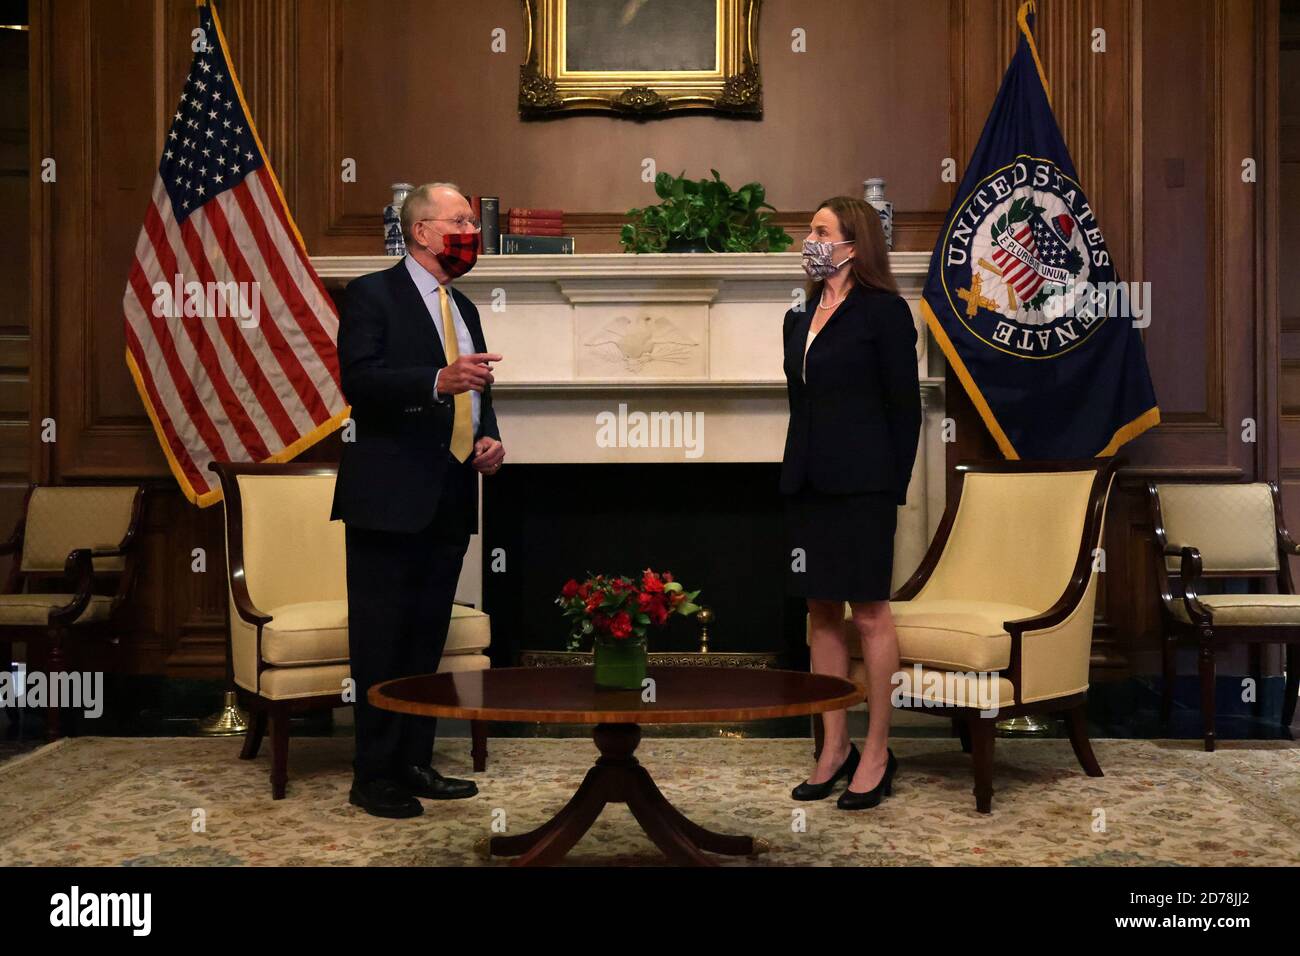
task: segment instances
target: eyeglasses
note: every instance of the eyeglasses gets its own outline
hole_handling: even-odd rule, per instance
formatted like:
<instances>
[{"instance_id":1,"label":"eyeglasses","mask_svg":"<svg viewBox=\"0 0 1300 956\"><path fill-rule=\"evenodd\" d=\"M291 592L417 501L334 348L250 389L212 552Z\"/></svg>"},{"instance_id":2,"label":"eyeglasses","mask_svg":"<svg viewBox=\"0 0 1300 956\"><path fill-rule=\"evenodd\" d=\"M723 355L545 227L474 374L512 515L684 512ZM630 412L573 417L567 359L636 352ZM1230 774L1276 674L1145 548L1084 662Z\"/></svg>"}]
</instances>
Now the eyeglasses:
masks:
<instances>
[{"instance_id":1,"label":"eyeglasses","mask_svg":"<svg viewBox=\"0 0 1300 956\"><path fill-rule=\"evenodd\" d=\"M429 218L418 220L419 222L430 221L451 222L455 224L457 228L463 230L467 225L476 230L480 229L481 225L481 221L478 217L461 215L453 218Z\"/></svg>"}]
</instances>

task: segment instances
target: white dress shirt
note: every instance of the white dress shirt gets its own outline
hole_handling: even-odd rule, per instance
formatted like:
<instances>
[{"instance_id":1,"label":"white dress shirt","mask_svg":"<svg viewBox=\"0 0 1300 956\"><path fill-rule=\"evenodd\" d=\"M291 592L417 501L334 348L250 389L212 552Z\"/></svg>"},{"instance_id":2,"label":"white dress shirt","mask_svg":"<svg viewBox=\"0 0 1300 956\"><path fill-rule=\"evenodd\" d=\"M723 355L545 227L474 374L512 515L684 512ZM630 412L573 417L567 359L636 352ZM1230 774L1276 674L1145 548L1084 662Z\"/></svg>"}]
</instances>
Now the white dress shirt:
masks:
<instances>
[{"instance_id":1,"label":"white dress shirt","mask_svg":"<svg viewBox=\"0 0 1300 956\"><path fill-rule=\"evenodd\" d=\"M405 257L405 265L419 292L445 352L446 346L440 300L438 289L440 284L434 276L408 253ZM455 331L459 356L473 354L475 350L470 333L461 315L449 285L447 291ZM481 393L471 390L471 415L473 435L477 436L479 432ZM434 400L441 402L450 402L452 397L440 397L437 393L437 385L441 369L435 377Z\"/></svg>"},{"instance_id":2,"label":"white dress shirt","mask_svg":"<svg viewBox=\"0 0 1300 956\"><path fill-rule=\"evenodd\" d=\"M802 373L802 377L806 384L806 372L807 354L814 339L818 333L812 330L811 324L806 342Z\"/></svg>"}]
</instances>

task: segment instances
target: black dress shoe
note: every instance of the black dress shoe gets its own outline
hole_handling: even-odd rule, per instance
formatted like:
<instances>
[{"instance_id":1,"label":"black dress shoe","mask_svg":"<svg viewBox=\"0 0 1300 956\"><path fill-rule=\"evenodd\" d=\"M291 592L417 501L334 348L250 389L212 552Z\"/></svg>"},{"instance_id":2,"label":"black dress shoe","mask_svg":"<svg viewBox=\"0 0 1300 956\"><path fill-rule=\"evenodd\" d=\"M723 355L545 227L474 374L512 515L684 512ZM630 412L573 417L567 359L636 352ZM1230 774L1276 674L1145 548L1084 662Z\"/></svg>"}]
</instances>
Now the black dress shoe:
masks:
<instances>
[{"instance_id":1,"label":"black dress shoe","mask_svg":"<svg viewBox=\"0 0 1300 956\"><path fill-rule=\"evenodd\" d=\"M469 798L478 794L477 786L473 781L448 777L444 777L431 767L410 765L400 768L399 780L414 796L441 800Z\"/></svg>"},{"instance_id":2,"label":"black dress shoe","mask_svg":"<svg viewBox=\"0 0 1300 956\"><path fill-rule=\"evenodd\" d=\"M836 782L842 778L851 778L859 764L860 754L855 745L850 743L850 752L845 760L831 778L822 783L812 784L805 781L794 788L791 793L793 799L801 801L808 801L824 799L831 793Z\"/></svg>"},{"instance_id":3,"label":"black dress shoe","mask_svg":"<svg viewBox=\"0 0 1300 956\"><path fill-rule=\"evenodd\" d=\"M897 762L891 750L887 748L888 757L886 769L880 781L875 788L864 793L847 788L837 801L837 808L848 810L858 810L871 808L877 806L884 796L892 795L892 781L897 769Z\"/></svg>"},{"instance_id":4,"label":"black dress shoe","mask_svg":"<svg viewBox=\"0 0 1300 956\"><path fill-rule=\"evenodd\" d=\"M353 784L348 802L361 808L370 815L387 818L407 818L417 816L423 813L423 807L412 795L408 789L391 779L381 778Z\"/></svg>"}]
</instances>

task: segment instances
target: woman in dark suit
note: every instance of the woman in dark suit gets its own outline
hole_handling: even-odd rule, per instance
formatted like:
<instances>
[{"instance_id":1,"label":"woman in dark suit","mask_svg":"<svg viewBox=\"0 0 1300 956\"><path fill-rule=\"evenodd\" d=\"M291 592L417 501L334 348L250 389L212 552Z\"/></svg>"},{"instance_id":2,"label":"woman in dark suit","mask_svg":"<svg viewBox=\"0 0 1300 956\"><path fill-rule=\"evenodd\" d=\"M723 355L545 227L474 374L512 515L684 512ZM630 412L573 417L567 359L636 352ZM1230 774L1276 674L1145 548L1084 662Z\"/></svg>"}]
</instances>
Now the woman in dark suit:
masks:
<instances>
[{"instance_id":1,"label":"woman in dark suit","mask_svg":"<svg viewBox=\"0 0 1300 956\"><path fill-rule=\"evenodd\" d=\"M828 797L838 779L848 779L848 787L837 803L843 810L873 807L889 794L897 764L888 746L893 676L899 669L898 642L889 607L896 508L905 503L921 425L915 325L891 275L882 226L875 210L862 200L840 196L820 204L804 244L803 265L811 280L805 307L786 312L783 331L790 418L780 481L785 501L790 593L808 600L812 672L847 677L850 656L843 624L845 601L850 605L868 674L869 730L861 753L848 739L845 710L824 714L824 746L813 774L791 792L796 801Z\"/></svg>"}]
</instances>

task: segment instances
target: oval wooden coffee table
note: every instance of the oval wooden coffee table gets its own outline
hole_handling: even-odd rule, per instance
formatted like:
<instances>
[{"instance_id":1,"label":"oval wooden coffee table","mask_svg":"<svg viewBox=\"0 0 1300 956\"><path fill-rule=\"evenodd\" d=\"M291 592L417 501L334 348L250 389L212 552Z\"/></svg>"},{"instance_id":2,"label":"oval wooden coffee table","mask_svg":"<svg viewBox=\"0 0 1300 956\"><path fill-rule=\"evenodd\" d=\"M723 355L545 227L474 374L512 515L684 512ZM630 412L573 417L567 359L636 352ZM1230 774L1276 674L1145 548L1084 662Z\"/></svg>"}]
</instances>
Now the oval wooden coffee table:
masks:
<instances>
[{"instance_id":1,"label":"oval wooden coffee table","mask_svg":"<svg viewBox=\"0 0 1300 956\"><path fill-rule=\"evenodd\" d=\"M707 854L750 855L767 849L765 842L749 836L718 834L691 821L669 802L634 755L644 723L694 723L735 722L811 714L844 708L862 701L863 691L846 679L794 671L650 666L646 675L654 681L654 702L643 702L641 692L596 690L591 667L511 668L414 676L372 686L367 697L375 707L408 714L475 720L594 724L593 738L600 755L571 799L551 820L526 834L493 836L485 842L489 855L516 857L514 865L544 865L559 862L587 831L608 802L625 802L639 825L674 865L717 865Z\"/></svg>"}]
</instances>

